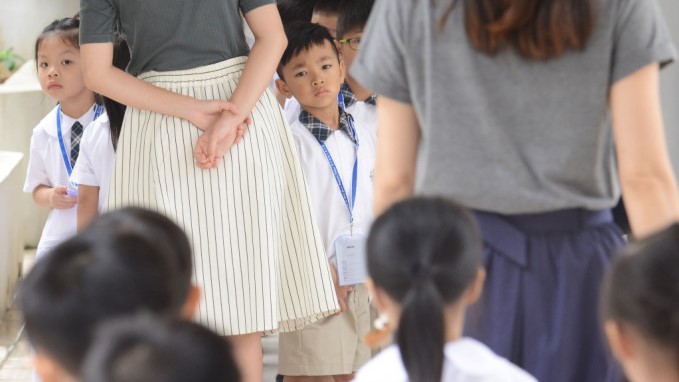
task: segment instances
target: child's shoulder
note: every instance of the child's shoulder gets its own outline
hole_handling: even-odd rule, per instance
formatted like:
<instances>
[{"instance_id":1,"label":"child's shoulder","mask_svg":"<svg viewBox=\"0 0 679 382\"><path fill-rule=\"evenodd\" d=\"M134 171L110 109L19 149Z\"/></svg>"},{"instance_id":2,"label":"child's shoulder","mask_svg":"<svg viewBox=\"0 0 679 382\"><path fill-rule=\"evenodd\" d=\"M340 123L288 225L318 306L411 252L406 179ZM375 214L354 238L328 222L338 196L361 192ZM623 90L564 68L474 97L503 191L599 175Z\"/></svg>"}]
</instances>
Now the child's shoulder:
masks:
<instances>
[{"instance_id":1,"label":"child's shoulder","mask_svg":"<svg viewBox=\"0 0 679 382\"><path fill-rule=\"evenodd\" d=\"M45 117L43 117L40 121L33 129L33 135L44 135L56 137L57 135L57 111L58 107L54 107Z\"/></svg>"},{"instance_id":2,"label":"child's shoulder","mask_svg":"<svg viewBox=\"0 0 679 382\"><path fill-rule=\"evenodd\" d=\"M392 381L397 382L405 381L407 375L403 366L399 348L395 345L391 345L384 349L358 371L354 382Z\"/></svg>"},{"instance_id":3,"label":"child's shoulder","mask_svg":"<svg viewBox=\"0 0 679 382\"><path fill-rule=\"evenodd\" d=\"M474 339L465 337L446 345L445 350L446 360L451 363L456 370L460 371L466 375L475 376L480 381L528 382L536 382L536 379L522 369L496 354L489 347Z\"/></svg>"},{"instance_id":4,"label":"child's shoulder","mask_svg":"<svg viewBox=\"0 0 679 382\"><path fill-rule=\"evenodd\" d=\"M110 142L110 122L107 113L103 112L99 117L88 125L85 129L83 133L82 142L89 143L93 143L101 141Z\"/></svg>"}]
</instances>

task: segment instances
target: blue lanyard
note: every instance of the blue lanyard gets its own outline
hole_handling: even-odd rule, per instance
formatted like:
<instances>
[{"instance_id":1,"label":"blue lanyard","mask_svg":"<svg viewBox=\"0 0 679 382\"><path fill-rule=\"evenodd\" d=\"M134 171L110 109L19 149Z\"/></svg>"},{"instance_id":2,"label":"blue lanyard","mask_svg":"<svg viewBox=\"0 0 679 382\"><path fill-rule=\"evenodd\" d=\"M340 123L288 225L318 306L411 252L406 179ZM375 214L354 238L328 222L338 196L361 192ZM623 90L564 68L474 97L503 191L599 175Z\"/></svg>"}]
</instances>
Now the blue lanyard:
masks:
<instances>
[{"instance_id":1,"label":"blue lanyard","mask_svg":"<svg viewBox=\"0 0 679 382\"><path fill-rule=\"evenodd\" d=\"M357 187L358 150L359 147L357 134L351 118L349 118L349 128L355 143L354 147L355 149L355 160L352 173L352 189L351 202L348 197L343 182L332 157L324 142L318 141L325 154L334 176L340 192L348 209L350 225L353 231L353 208L355 204ZM344 99L340 92L338 95L338 103L342 110L345 111Z\"/></svg>"},{"instance_id":2,"label":"blue lanyard","mask_svg":"<svg viewBox=\"0 0 679 382\"><path fill-rule=\"evenodd\" d=\"M72 167L70 163L69 157L66 150L62 134L61 121L61 105L58 105L57 110L57 115L56 119L57 127L57 134L62 155L62 158L66 167L67 172L70 178L72 171ZM96 104L94 117L93 120L95 120L103 113L103 108L101 104Z\"/></svg>"}]
</instances>

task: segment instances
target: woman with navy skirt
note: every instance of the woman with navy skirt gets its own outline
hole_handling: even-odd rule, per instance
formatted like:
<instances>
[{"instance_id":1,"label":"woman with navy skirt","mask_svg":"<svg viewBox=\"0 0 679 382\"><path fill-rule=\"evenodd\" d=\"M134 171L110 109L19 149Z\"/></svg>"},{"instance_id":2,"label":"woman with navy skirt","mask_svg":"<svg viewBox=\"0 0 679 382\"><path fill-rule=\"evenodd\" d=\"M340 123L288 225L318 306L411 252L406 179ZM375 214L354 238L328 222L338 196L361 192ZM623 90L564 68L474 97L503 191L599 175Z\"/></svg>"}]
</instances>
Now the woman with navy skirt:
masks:
<instances>
[{"instance_id":1,"label":"woman with navy skirt","mask_svg":"<svg viewBox=\"0 0 679 382\"><path fill-rule=\"evenodd\" d=\"M444 1L378 0L364 34L360 53L352 69L352 76L379 95L375 203L378 213L396 201L414 194L446 195L475 210L484 237L487 278L483 300L468 313L466 333L479 339L544 382L598 382L619 380L620 374L607 353L598 324L597 307L600 281L612 257L624 243L623 234L613 221L610 210L623 192L634 236L644 236L679 218L679 201L676 182L668 157L658 96L659 70L677 57L655 0L470 0Z\"/></svg>"}]
</instances>

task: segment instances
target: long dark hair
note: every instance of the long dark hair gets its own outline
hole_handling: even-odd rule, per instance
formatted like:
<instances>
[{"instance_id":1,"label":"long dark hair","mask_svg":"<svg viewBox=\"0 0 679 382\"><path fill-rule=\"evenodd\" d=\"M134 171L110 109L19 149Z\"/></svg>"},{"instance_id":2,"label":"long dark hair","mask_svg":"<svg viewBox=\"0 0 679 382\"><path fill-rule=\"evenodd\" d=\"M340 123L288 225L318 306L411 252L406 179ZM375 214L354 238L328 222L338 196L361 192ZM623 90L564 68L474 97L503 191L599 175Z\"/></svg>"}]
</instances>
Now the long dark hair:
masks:
<instances>
[{"instance_id":1,"label":"long dark hair","mask_svg":"<svg viewBox=\"0 0 679 382\"><path fill-rule=\"evenodd\" d=\"M670 227L643 240L629 245L615 261L604 285L602 302L603 318L617 321L635 328L653 343L660 345L674 354L675 363L679 365L679 283L676 278L679 273L679 224L675 224Z\"/></svg>"},{"instance_id":2,"label":"long dark hair","mask_svg":"<svg viewBox=\"0 0 679 382\"><path fill-rule=\"evenodd\" d=\"M508 47L512 48L526 59L545 60L561 56L568 50L583 50L594 28L596 16L593 0L454 0L439 21L439 30L443 30L449 16L458 2L462 1L464 6L466 32L474 48L482 52L493 55L502 49Z\"/></svg>"},{"instance_id":3,"label":"long dark hair","mask_svg":"<svg viewBox=\"0 0 679 382\"><path fill-rule=\"evenodd\" d=\"M117 150L118 141L122 127L124 117L127 106L107 97L103 97L103 102L106 109L110 124L111 140L114 150ZM131 58L128 45L125 39L118 34L114 43L113 60L113 65L117 68L124 70L127 68Z\"/></svg>"},{"instance_id":4,"label":"long dark hair","mask_svg":"<svg viewBox=\"0 0 679 382\"><path fill-rule=\"evenodd\" d=\"M397 340L409 379L413 382L440 382L444 358L445 333L444 308L460 299L464 292L474 280L481 265L481 241L479 232L471 215L464 207L447 200L436 198L415 198L394 205L374 222L367 242L368 271L376 286L383 290L395 301L401 305L401 315L397 331Z\"/></svg>"}]
</instances>

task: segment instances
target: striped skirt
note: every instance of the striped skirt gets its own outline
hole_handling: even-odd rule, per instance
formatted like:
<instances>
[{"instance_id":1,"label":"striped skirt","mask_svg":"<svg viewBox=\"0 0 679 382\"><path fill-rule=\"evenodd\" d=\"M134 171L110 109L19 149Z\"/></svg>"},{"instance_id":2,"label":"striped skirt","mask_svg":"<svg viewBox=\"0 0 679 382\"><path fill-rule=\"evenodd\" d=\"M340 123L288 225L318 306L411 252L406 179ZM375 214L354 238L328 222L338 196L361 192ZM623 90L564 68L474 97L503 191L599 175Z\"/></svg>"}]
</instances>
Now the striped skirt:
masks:
<instances>
[{"instance_id":1,"label":"striped skirt","mask_svg":"<svg viewBox=\"0 0 679 382\"><path fill-rule=\"evenodd\" d=\"M338 305L320 235L313 216L307 187L291 135L279 106L268 88L251 113L252 122L239 144L233 146L216 169L200 170L193 159L193 149L202 132L189 122L178 118L128 107L125 117L108 198L109 210L133 205L160 211L184 228L192 243L194 259L194 281L203 291L197 314L199 321L223 335L296 330L338 311ZM247 58L241 57L190 70L143 73L139 78L161 88L200 99L228 99L235 89Z\"/></svg>"}]
</instances>

